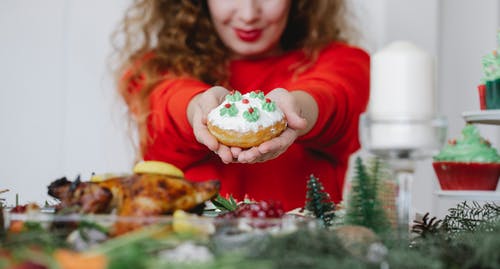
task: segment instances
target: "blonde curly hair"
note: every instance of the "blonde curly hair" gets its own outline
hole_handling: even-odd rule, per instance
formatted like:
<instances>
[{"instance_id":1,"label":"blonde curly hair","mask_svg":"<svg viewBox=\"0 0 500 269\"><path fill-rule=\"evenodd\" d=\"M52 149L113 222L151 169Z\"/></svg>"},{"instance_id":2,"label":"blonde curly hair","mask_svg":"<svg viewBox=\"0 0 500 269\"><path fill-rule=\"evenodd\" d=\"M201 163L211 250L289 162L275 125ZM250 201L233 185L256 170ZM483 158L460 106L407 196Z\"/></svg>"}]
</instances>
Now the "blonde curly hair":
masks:
<instances>
[{"instance_id":1,"label":"blonde curly hair","mask_svg":"<svg viewBox=\"0 0 500 269\"><path fill-rule=\"evenodd\" d=\"M156 84L165 76L168 69L168 76L186 76L195 78L211 85L227 85L228 77L227 67L230 59L229 51L219 38L212 23L206 0L136 0L127 10L119 28L113 33L113 43L118 65L116 69L117 75L118 92L128 104L139 127L139 136L143 147L147 141L146 122L149 111L148 97ZM351 43L358 33L350 22L350 14L345 0L291 0L291 4L288 21L280 42L281 50L286 51L302 49L307 57L302 67L305 67L314 60L319 50L333 41ZM139 84L141 89L139 92L131 92L130 86Z\"/></svg>"}]
</instances>

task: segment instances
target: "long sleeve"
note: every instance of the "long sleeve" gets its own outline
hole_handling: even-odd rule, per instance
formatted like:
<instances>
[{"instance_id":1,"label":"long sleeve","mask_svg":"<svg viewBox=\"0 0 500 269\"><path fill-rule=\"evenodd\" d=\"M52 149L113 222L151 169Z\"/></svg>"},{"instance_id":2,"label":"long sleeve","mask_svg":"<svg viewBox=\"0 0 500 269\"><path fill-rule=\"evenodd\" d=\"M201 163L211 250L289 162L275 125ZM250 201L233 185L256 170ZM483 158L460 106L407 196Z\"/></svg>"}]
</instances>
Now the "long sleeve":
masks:
<instances>
[{"instance_id":1,"label":"long sleeve","mask_svg":"<svg viewBox=\"0 0 500 269\"><path fill-rule=\"evenodd\" d=\"M197 80L186 78L179 78L175 79L167 79L158 84L150 95L150 115L148 119L148 131L151 138L150 143L144 157L146 159L165 159L182 169L200 160L206 155L208 150L202 145L197 142L194 136L192 128L188 121L186 111L190 100L197 94L206 90L210 86Z\"/></svg>"},{"instance_id":2,"label":"long sleeve","mask_svg":"<svg viewBox=\"0 0 500 269\"><path fill-rule=\"evenodd\" d=\"M358 128L359 116L366 108L369 96L369 55L362 50L339 44L335 44L326 48L319 56L315 65L307 71L299 75L296 79L286 86L288 90L304 90L313 96L318 104L319 112L317 122L311 131L299 138L300 143L311 150L324 152L330 155L343 158L359 148L358 135Z\"/></svg>"}]
</instances>

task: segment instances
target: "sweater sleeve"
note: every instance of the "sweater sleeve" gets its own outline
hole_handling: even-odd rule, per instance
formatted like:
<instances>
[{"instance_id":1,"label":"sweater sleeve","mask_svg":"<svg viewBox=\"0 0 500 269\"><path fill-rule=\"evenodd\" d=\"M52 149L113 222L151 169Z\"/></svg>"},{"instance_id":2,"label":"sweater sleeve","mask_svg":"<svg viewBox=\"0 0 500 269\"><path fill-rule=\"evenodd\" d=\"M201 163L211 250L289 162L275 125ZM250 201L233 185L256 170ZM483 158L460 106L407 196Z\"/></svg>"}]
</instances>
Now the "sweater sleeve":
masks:
<instances>
[{"instance_id":1,"label":"sweater sleeve","mask_svg":"<svg viewBox=\"0 0 500 269\"><path fill-rule=\"evenodd\" d=\"M150 114L148 120L148 130L151 140L147 148L145 159L152 159L168 161L176 165L182 169L195 162L198 161L206 155L207 148L196 141L192 128L187 119L187 107L191 99L196 95L206 90L210 86L197 80L189 78L177 78L164 80L155 87L150 96Z\"/></svg>"},{"instance_id":2,"label":"sweater sleeve","mask_svg":"<svg viewBox=\"0 0 500 269\"><path fill-rule=\"evenodd\" d=\"M299 138L299 142L305 144L309 149L326 153L334 158L347 156L359 148L358 131L359 115L365 111L369 97L369 86L370 62L369 55L361 49L341 44L333 44L323 50L318 57L317 62L309 69L301 74L287 86L289 90L304 90L313 96L318 104L319 114L315 126L306 134Z\"/></svg>"}]
</instances>

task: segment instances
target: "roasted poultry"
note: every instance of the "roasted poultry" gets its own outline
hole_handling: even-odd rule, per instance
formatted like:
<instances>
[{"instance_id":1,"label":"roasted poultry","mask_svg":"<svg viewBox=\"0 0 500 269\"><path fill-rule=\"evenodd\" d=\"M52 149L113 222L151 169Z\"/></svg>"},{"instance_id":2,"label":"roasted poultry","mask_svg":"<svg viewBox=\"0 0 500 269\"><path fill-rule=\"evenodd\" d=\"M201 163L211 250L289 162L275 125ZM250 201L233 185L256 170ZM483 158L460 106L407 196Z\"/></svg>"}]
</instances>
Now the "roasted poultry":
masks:
<instances>
[{"instance_id":1,"label":"roasted poultry","mask_svg":"<svg viewBox=\"0 0 500 269\"><path fill-rule=\"evenodd\" d=\"M135 216L146 217L172 213L178 209L186 211L190 211L204 204L204 202L213 198L217 195L220 185L218 181L192 182L179 178L155 174L136 174L126 177L118 177L99 182L82 182L78 179L72 182L63 177L51 183L48 188L48 194L60 200L58 209L69 208L76 208L79 213L110 213L115 211L117 215L127 217ZM118 225L116 233L122 233L135 227L125 225Z\"/></svg>"}]
</instances>

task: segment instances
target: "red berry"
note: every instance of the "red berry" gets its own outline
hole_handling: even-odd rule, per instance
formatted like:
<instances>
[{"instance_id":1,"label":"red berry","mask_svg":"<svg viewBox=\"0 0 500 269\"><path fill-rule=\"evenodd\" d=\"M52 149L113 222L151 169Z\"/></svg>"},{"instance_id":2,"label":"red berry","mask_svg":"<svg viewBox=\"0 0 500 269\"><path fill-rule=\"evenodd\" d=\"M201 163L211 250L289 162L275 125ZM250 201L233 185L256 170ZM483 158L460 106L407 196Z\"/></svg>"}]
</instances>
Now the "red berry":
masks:
<instances>
[{"instance_id":1,"label":"red berry","mask_svg":"<svg viewBox=\"0 0 500 269\"><path fill-rule=\"evenodd\" d=\"M242 103L244 104L248 104L249 102L249 100L247 99L242 99Z\"/></svg>"}]
</instances>

